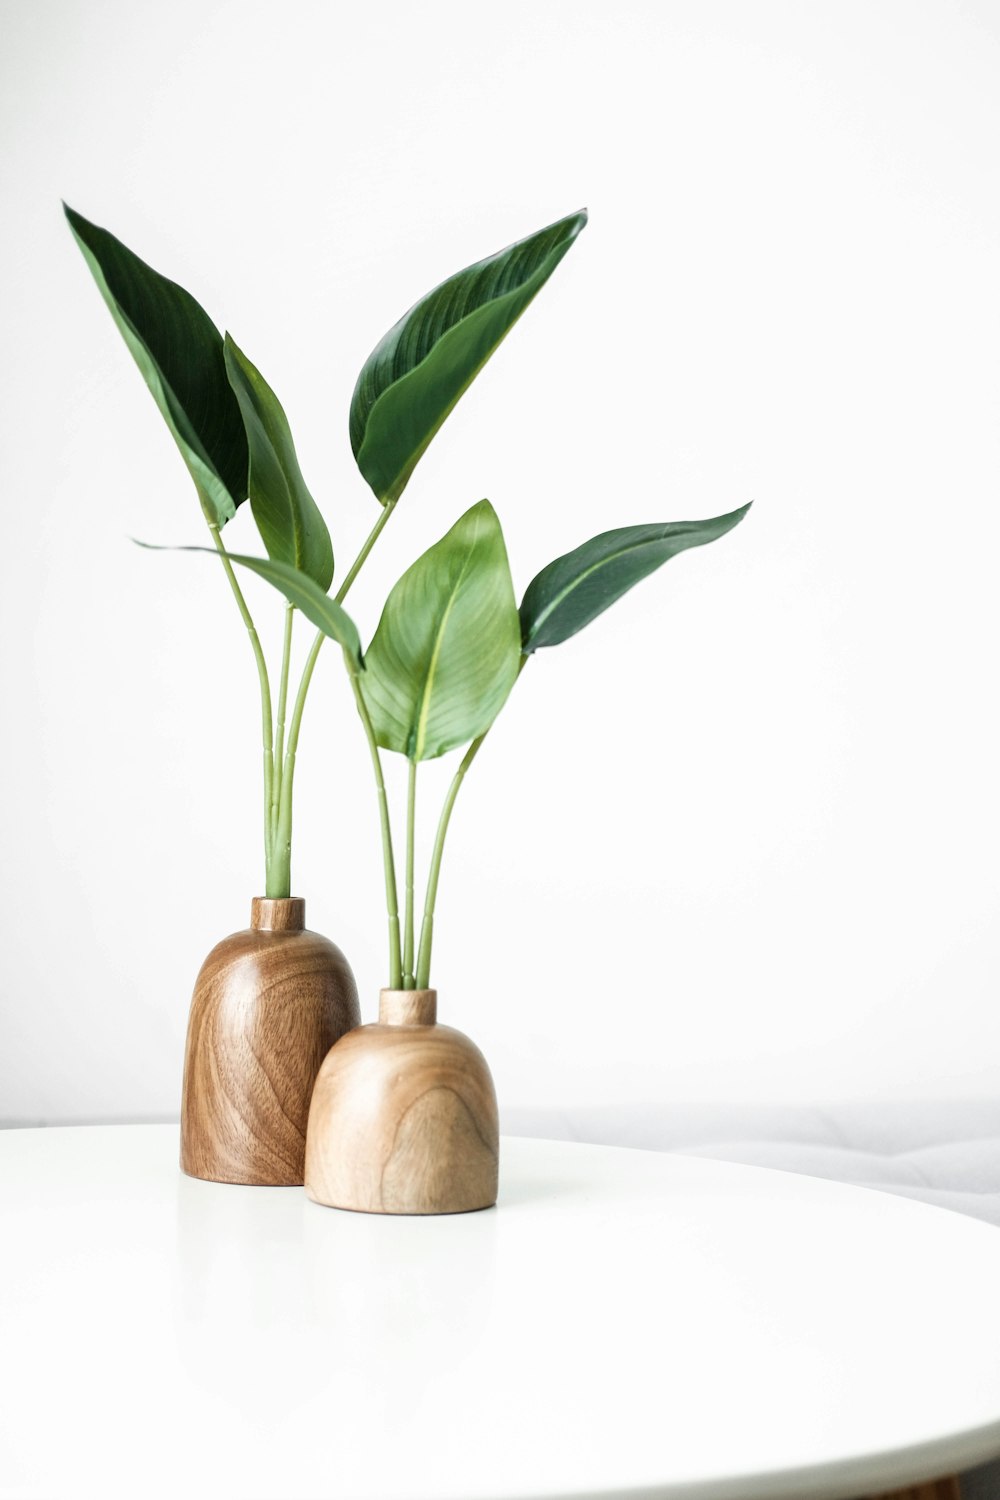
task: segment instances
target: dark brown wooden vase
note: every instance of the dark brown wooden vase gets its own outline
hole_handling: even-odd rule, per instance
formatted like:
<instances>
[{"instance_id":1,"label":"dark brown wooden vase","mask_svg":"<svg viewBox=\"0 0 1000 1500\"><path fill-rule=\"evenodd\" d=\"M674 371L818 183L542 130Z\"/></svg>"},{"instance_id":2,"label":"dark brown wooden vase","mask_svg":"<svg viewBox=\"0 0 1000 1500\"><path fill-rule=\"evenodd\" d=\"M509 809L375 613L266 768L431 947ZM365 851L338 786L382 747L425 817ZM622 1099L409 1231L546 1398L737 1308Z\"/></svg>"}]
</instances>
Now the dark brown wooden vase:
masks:
<instances>
[{"instance_id":1,"label":"dark brown wooden vase","mask_svg":"<svg viewBox=\"0 0 1000 1500\"><path fill-rule=\"evenodd\" d=\"M312 1201L332 1207L387 1214L442 1214L489 1208L497 1198L499 1138L496 1096L490 1072L482 1053L462 1032L436 1023L436 990L385 990L381 991L379 1023L358 1028L342 1038L325 1059L316 1081L308 1124L304 1189Z\"/></svg>"},{"instance_id":2,"label":"dark brown wooden vase","mask_svg":"<svg viewBox=\"0 0 1000 1500\"><path fill-rule=\"evenodd\" d=\"M227 937L208 955L196 981L187 1033L181 1118L181 1167L188 1175L213 1181L254 1185L303 1185L307 1117L314 1082L325 1055L361 1019L355 982L345 956L330 940L305 928L305 902L299 898L279 899L253 898L250 928Z\"/></svg>"}]
</instances>

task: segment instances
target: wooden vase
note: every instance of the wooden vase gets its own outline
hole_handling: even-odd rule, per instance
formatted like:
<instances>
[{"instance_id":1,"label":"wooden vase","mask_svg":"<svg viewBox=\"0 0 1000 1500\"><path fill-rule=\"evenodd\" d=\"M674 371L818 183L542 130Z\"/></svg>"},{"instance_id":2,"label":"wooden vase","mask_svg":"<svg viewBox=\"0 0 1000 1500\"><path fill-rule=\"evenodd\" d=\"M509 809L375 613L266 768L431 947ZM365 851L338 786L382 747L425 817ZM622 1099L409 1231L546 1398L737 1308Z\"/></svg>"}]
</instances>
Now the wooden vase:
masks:
<instances>
[{"instance_id":1,"label":"wooden vase","mask_svg":"<svg viewBox=\"0 0 1000 1500\"><path fill-rule=\"evenodd\" d=\"M436 990L381 990L379 1022L349 1032L328 1053L317 1078L309 1115L306 1150L305 1191L314 1202L337 1208L385 1214L439 1214L464 1212L493 1206L497 1198L499 1137L496 1097L489 1069L479 1049L461 1032L436 1023Z\"/></svg>"},{"instance_id":2,"label":"wooden vase","mask_svg":"<svg viewBox=\"0 0 1000 1500\"><path fill-rule=\"evenodd\" d=\"M322 1061L335 1042L361 1021L356 986L345 956L330 940L305 928L305 902L299 898L279 899L253 898L250 928L228 937L209 953L196 980L187 1035L181 1117L181 1168L190 1176L226 1183L291 1186L303 1184L306 1128L312 1087Z\"/></svg>"}]
</instances>

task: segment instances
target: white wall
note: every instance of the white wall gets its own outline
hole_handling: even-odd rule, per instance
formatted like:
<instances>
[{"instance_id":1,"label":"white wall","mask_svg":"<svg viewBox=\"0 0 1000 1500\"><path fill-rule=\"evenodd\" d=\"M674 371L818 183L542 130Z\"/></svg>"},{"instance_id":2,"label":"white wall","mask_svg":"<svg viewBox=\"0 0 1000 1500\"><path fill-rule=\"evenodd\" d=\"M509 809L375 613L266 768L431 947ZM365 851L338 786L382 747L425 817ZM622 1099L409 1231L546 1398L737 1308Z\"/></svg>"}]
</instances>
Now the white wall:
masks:
<instances>
[{"instance_id":1,"label":"white wall","mask_svg":"<svg viewBox=\"0 0 1000 1500\"><path fill-rule=\"evenodd\" d=\"M4 161L3 320L3 958L0 1119L146 1118L176 1112L189 987L207 947L245 920L260 879L255 673L230 596L211 560L142 554L126 540L202 541L199 507L178 457L60 219L60 195L191 289L261 366L287 405L305 470L346 563L377 513L350 455L345 419L356 370L385 327L442 276L586 202L592 225L433 444L351 602L368 634L390 582L473 501L487 494L502 514L519 589L552 556L617 523L711 515L755 498L748 522L718 545L682 556L572 643L537 660L523 679L459 802L442 886L437 974L443 1012L485 1047L504 1103L974 1096L1000 1087L997 764L1000 340L1000 13L994 4L555 1L544 3L267 3L7 0L1 98ZM377 827L363 743L333 654L322 662L302 741L294 883L317 925L350 951L370 1014L385 970ZM250 592L273 649L280 607L264 586ZM232 526L232 544L256 545L247 507ZM444 783L428 774L424 833Z\"/></svg>"}]
</instances>

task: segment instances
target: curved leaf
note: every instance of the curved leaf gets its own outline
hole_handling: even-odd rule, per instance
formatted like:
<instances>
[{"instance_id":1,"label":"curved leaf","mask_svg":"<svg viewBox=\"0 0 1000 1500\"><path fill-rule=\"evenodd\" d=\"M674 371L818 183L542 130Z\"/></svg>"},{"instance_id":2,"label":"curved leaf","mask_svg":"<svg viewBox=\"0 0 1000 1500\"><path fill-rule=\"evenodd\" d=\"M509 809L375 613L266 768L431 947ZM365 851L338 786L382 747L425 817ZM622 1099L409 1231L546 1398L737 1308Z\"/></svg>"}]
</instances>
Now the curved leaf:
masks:
<instances>
[{"instance_id":1,"label":"curved leaf","mask_svg":"<svg viewBox=\"0 0 1000 1500\"><path fill-rule=\"evenodd\" d=\"M365 656L364 694L379 745L419 761L433 758L484 733L502 707L517 675L520 658L518 619L506 551L499 520L486 499L471 508L446 535L415 562L392 588L374 637Z\"/></svg>"},{"instance_id":2,"label":"curved leaf","mask_svg":"<svg viewBox=\"0 0 1000 1500\"><path fill-rule=\"evenodd\" d=\"M587 222L586 211L579 211L456 274L419 301L394 325L370 354L358 378L350 409L350 442L361 473L383 505L399 498L418 460L465 390L554 270Z\"/></svg>"},{"instance_id":3,"label":"curved leaf","mask_svg":"<svg viewBox=\"0 0 1000 1500\"><path fill-rule=\"evenodd\" d=\"M254 518L270 558L292 565L310 576L325 594L332 581L334 569L332 546L327 526L302 477L287 419L281 404L263 377L227 332L224 347L227 374L242 414L250 453L249 494Z\"/></svg>"},{"instance_id":4,"label":"curved leaf","mask_svg":"<svg viewBox=\"0 0 1000 1500\"><path fill-rule=\"evenodd\" d=\"M529 584L519 610L524 654L563 642L586 626L632 587L680 551L713 542L737 525L751 508L749 504L733 512L703 521L642 525L615 529L598 535L549 564Z\"/></svg>"},{"instance_id":5,"label":"curved leaf","mask_svg":"<svg viewBox=\"0 0 1000 1500\"><path fill-rule=\"evenodd\" d=\"M282 561L226 552L229 561L256 573L270 583L322 632L342 646L360 668L363 664L359 633L353 620L341 606L321 589L309 575ZM197 546L164 547L137 541L137 545L149 550L195 552L218 556L216 549Z\"/></svg>"},{"instance_id":6,"label":"curved leaf","mask_svg":"<svg viewBox=\"0 0 1000 1500\"><path fill-rule=\"evenodd\" d=\"M149 267L107 231L93 224L64 204L67 220L102 295L153 396L193 477L208 522L222 527L247 495L248 449L239 407L226 376L222 337L200 305L185 290Z\"/></svg>"}]
</instances>

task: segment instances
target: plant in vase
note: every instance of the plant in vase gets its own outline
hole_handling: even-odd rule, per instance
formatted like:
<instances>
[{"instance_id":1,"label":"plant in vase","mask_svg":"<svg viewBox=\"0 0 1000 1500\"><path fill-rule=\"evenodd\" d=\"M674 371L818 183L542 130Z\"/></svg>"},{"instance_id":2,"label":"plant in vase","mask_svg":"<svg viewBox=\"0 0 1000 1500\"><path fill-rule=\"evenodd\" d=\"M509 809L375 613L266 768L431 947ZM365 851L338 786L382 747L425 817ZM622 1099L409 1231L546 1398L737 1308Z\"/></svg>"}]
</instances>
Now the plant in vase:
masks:
<instances>
[{"instance_id":1,"label":"plant in vase","mask_svg":"<svg viewBox=\"0 0 1000 1500\"><path fill-rule=\"evenodd\" d=\"M354 1030L335 1044L319 1071L309 1116L305 1177L307 1195L320 1204L376 1212L409 1213L461 1212L490 1206L497 1200L499 1119L487 1062L466 1036L437 1022L431 967L435 912L446 837L459 789L517 679L538 651L568 640L641 580L679 552L717 540L742 520L750 506L706 521L629 526L602 533L549 564L530 582L518 609L499 520L486 499L468 510L448 533L405 572L391 592L365 657L346 655L372 757L380 808L389 929L389 984L381 995L379 1023ZM463 750L437 821L417 945L414 846L418 766L458 748ZM397 869L381 762L383 749L408 758L403 911L397 899Z\"/></svg>"},{"instance_id":2,"label":"plant in vase","mask_svg":"<svg viewBox=\"0 0 1000 1500\"><path fill-rule=\"evenodd\" d=\"M219 1181L289 1185L303 1182L306 1122L313 1084L324 1055L360 1019L356 988L347 960L332 942L305 929L304 901L290 894L294 770L305 703L322 642L331 634L342 647L362 709L360 641L341 606L427 446L466 388L569 249L587 218L575 214L452 277L416 305L377 346L364 367L352 407L351 438L359 467L381 503L382 511L333 597L334 559L328 528L301 475L286 415L272 389L227 333L225 339L192 296L144 263L111 234L66 207L69 226L190 472L211 538L249 639L259 686L263 745L265 896L252 898L251 928L228 937L209 954L196 981L188 1028L182 1106L181 1165L192 1175ZM265 575L285 593L283 644L276 699L258 634L233 562ZM268 559L229 554L221 531L247 498ZM294 617L297 610L320 628L310 647L288 716Z\"/></svg>"},{"instance_id":3,"label":"plant in vase","mask_svg":"<svg viewBox=\"0 0 1000 1500\"><path fill-rule=\"evenodd\" d=\"M633 525L601 533L551 563L532 580L517 607L503 534L494 509L485 499L474 506L403 574L389 594L373 638L364 653L353 620L300 570L245 556L237 560L267 578L341 647L371 755L379 810L388 921L388 985L382 990L379 1023L354 1030L333 1046L317 1077L308 1123L305 1181L308 1196L325 1205L375 1212L410 1213L458 1212L486 1207L495 1202L498 1176L498 1126L495 1094L486 1061L466 1036L437 1022L431 967L435 912L445 840L460 787L515 682L536 653L568 639L678 552L717 540L741 521L750 506L704 521ZM427 416L427 391L411 369L396 388L392 425L370 423L371 363L380 358L391 372L393 346L417 345L423 307L419 305L380 344L358 382L350 415L355 451L378 476L392 476L406 464L398 433L419 430L412 407ZM421 763L458 749L464 750L444 801L432 850L417 940L415 833L418 770ZM396 859L381 752L407 757L408 783L403 861Z\"/></svg>"}]
</instances>

